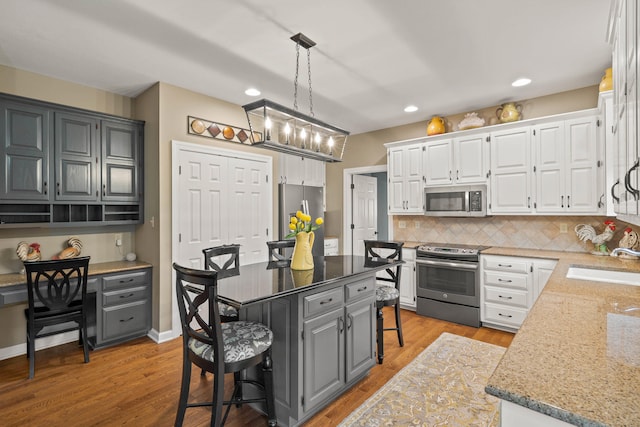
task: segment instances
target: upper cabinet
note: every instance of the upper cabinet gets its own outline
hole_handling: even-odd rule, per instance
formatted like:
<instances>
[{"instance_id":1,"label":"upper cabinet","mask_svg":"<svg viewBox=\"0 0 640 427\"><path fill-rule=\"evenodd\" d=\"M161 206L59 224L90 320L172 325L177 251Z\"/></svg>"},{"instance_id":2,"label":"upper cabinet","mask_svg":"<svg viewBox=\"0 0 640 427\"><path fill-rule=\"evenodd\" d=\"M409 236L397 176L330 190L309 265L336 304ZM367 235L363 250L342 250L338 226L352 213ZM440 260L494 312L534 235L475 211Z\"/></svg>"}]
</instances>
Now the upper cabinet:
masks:
<instances>
[{"instance_id":1,"label":"upper cabinet","mask_svg":"<svg viewBox=\"0 0 640 427\"><path fill-rule=\"evenodd\" d=\"M280 154L279 160L280 170L280 183L325 187L325 162L308 158L286 154Z\"/></svg>"},{"instance_id":2,"label":"upper cabinet","mask_svg":"<svg viewBox=\"0 0 640 427\"><path fill-rule=\"evenodd\" d=\"M24 226L28 224L71 225L128 224L142 222L142 155L143 123L92 112L6 95L0 95L0 122L2 174L0 178L0 200L4 201L0 215L0 224L10 226Z\"/></svg>"},{"instance_id":3,"label":"upper cabinet","mask_svg":"<svg viewBox=\"0 0 640 427\"><path fill-rule=\"evenodd\" d=\"M607 124L613 131L614 151L613 171L612 197L615 201L614 206L617 213L630 216L625 219L633 223L640 224L639 209L640 193L640 161L638 133L639 114L638 103L638 66L637 49L639 41L638 25L640 10L635 0L614 0L609 26L609 40L613 48L612 62L613 74L613 101L612 122Z\"/></svg>"},{"instance_id":4,"label":"upper cabinet","mask_svg":"<svg viewBox=\"0 0 640 427\"><path fill-rule=\"evenodd\" d=\"M50 172L49 165L52 131L52 112L47 108L36 105L24 104L0 98L0 133L2 140L0 146L1 174L2 184L0 188L0 200L30 200L49 201Z\"/></svg>"},{"instance_id":5,"label":"upper cabinet","mask_svg":"<svg viewBox=\"0 0 640 427\"><path fill-rule=\"evenodd\" d=\"M422 213L424 209L423 202L423 192L424 182L423 169L423 150L425 150L424 144L416 144L412 145L388 149L388 213L397 214Z\"/></svg>"},{"instance_id":6,"label":"upper cabinet","mask_svg":"<svg viewBox=\"0 0 640 427\"><path fill-rule=\"evenodd\" d=\"M487 171L485 165L488 134L481 134L477 135L471 135L429 142L425 143L424 172L426 186L435 186L457 184L485 183Z\"/></svg>"}]
</instances>

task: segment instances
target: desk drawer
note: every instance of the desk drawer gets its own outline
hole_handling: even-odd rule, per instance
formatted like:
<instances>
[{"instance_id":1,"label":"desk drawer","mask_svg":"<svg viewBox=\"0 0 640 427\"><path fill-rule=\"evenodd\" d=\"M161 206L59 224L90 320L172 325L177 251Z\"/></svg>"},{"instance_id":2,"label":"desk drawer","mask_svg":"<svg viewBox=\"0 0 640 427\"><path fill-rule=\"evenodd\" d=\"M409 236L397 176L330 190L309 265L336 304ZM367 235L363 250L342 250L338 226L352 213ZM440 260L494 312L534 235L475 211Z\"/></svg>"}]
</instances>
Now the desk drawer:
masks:
<instances>
[{"instance_id":1,"label":"desk drawer","mask_svg":"<svg viewBox=\"0 0 640 427\"><path fill-rule=\"evenodd\" d=\"M103 306L110 306L127 303L147 298L147 292L148 286L142 286L140 287L130 288L111 291L103 292Z\"/></svg>"},{"instance_id":2,"label":"desk drawer","mask_svg":"<svg viewBox=\"0 0 640 427\"><path fill-rule=\"evenodd\" d=\"M103 308L102 313L102 337L104 341L121 338L138 333L142 335L147 332L147 326L149 323L149 312L148 308L149 300L143 300L113 307Z\"/></svg>"},{"instance_id":3,"label":"desk drawer","mask_svg":"<svg viewBox=\"0 0 640 427\"><path fill-rule=\"evenodd\" d=\"M148 272L144 271L137 271L122 274L112 275L103 278L103 289L104 291L128 287L135 287L149 284L149 279Z\"/></svg>"},{"instance_id":4,"label":"desk drawer","mask_svg":"<svg viewBox=\"0 0 640 427\"><path fill-rule=\"evenodd\" d=\"M526 308L528 307L528 292L521 290L517 290L487 286L484 288L485 294L485 301L497 303L512 306L516 306Z\"/></svg>"},{"instance_id":5,"label":"desk drawer","mask_svg":"<svg viewBox=\"0 0 640 427\"><path fill-rule=\"evenodd\" d=\"M519 328L526 317L528 313L528 310L520 308L503 306L504 305L485 303L484 307L485 309L485 321L492 322L509 326Z\"/></svg>"},{"instance_id":6,"label":"desk drawer","mask_svg":"<svg viewBox=\"0 0 640 427\"><path fill-rule=\"evenodd\" d=\"M349 284L345 286L346 300L347 303L363 298L374 295L375 293L375 282L372 278L371 280L360 281Z\"/></svg>"},{"instance_id":7,"label":"desk drawer","mask_svg":"<svg viewBox=\"0 0 640 427\"><path fill-rule=\"evenodd\" d=\"M305 318L317 315L342 306L344 302L344 294L343 287L339 287L314 294L308 295L303 298L304 312L304 316Z\"/></svg>"},{"instance_id":8,"label":"desk drawer","mask_svg":"<svg viewBox=\"0 0 640 427\"><path fill-rule=\"evenodd\" d=\"M483 257L483 265L484 269L491 270L507 271L517 273L526 273L530 272L530 263L526 261L515 258L505 257L491 256Z\"/></svg>"},{"instance_id":9,"label":"desk drawer","mask_svg":"<svg viewBox=\"0 0 640 427\"><path fill-rule=\"evenodd\" d=\"M484 285L491 285L508 288L513 288L525 290L529 288L528 281L529 283L529 276L521 274L513 274L505 272L484 271Z\"/></svg>"}]
</instances>

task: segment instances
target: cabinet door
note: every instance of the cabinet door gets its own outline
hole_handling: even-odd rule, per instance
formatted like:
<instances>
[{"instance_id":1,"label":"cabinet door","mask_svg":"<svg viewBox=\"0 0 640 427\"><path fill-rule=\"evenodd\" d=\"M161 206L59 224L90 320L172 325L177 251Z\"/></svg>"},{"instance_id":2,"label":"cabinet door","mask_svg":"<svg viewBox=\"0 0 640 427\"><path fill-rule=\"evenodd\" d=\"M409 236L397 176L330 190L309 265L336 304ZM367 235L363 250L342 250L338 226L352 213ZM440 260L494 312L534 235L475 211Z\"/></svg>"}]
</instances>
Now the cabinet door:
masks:
<instances>
[{"instance_id":1,"label":"cabinet door","mask_svg":"<svg viewBox=\"0 0 640 427\"><path fill-rule=\"evenodd\" d=\"M602 189L598 181L597 128L596 117L565 121L565 133L566 197L566 203L567 211L578 213L598 213L599 209L598 204L601 195L597 192Z\"/></svg>"},{"instance_id":2,"label":"cabinet door","mask_svg":"<svg viewBox=\"0 0 640 427\"><path fill-rule=\"evenodd\" d=\"M363 300L349 305L345 308L346 312L346 380L347 382L368 370L375 365L375 348L376 340L375 336L376 324L375 304L373 302L373 298L368 298Z\"/></svg>"},{"instance_id":3,"label":"cabinet door","mask_svg":"<svg viewBox=\"0 0 640 427\"><path fill-rule=\"evenodd\" d=\"M302 164L303 164L303 185L313 186L324 187L325 183L325 163L322 161L307 158L303 158Z\"/></svg>"},{"instance_id":4,"label":"cabinet door","mask_svg":"<svg viewBox=\"0 0 640 427\"><path fill-rule=\"evenodd\" d=\"M491 213L531 213L533 209L531 186L531 165L530 161L531 153L531 131L529 127L515 129L491 133Z\"/></svg>"},{"instance_id":5,"label":"cabinet door","mask_svg":"<svg viewBox=\"0 0 640 427\"><path fill-rule=\"evenodd\" d=\"M22 104L6 101L0 101L0 136L2 140L0 147L0 157L2 161L0 176L2 183L0 190L0 199L8 199L38 201L49 201L49 186L50 178L49 174L50 144L49 136L51 132L50 122L52 113L46 108L32 105Z\"/></svg>"},{"instance_id":6,"label":"cabinet door","mask_svg":"<svg viewBox=\"0 0 640 427\"><path fill-rule=\"evenodd\" d=\"M102 161L102 200L109 201L138 201L140 197L140 190L141 178L139 174L141 139L140 127L134 124L102 120L101 125Z\"/></svg>"},{"instance_id":7,"label":"cabinet door","mask_svg":"<svg viewBox=\"0 0 640 427\"><path fill-rule=\"evenodd\" d=\"M568 202L565 187L565 141L564 122L553 122L533 127L536 175L536 211L542 213L556 213L565 211Z\"/></svg>"},{"instance_id":8,"label":"cabinet door","mask_svg":"<svg viewBox=\"0 0 640 427\"><path fill-rule=\"evenodd\" d=\"M484 147L487 136L486 134L453 139L453 156L455 167L455 179L457 184L485 183L486 179Z\"/></svg>"},{"instance_id":9,"label":"cabinet door","mask_svg":"<svg viewBox=\"0 0 640 427\"><path fill-rule=\"evenodd\" d=\"M81 200L86 201L95 201L99 199L98 186L100 159L97 137L98 120L90 117L69 113L55 112L55 199L63 201Z\"/></svg>"},{"instance_id":10,"label":"cabinet door","mask_svg":"<svg viewBox=\"0 0 640 427\"><path fill-rule=\"evenodd\" d=\"M389 149L388 154L388 209L389 213L400 213L404 212L404 196L403 192L404 184L403 168L404 152L402 148L395 148L393 149Z\"/></svg>"},{"instance_id":11,"label":"cabinet door","mask_svg":"<svg viewBox=\"0 0 640 427\"><path fill-rule=\"evenodd\" d=\"M532 303L536 300L544 288L550 277L558 261L552 260L535 260L533 264L533 283L534 281L533 290L533 298Z\"/></svg>"},{"instance_id":12,"label":"cabinet door","mask_svg":"<svg viewBox=\"0 0 640 427\"><path fill-rule=\"evenodd\" d=\"M405 259L405 264L402 265L400 292L400 302L403 307L416 308L416 299L415 295L416 291L415 286L415 279L416 273L415 266L415 262L410 262Z\"/></svg>"},{"instance_id":13,"label":"cabinet door","mask_svg":"<svg viewBox=\"0 0 640 427\"><path fill-rule=\"evenodd\" d=\"M422 156L423 145L420 145L407 147L404 156L405 173L404 188L405 212L419 213L423 213L423 179Z\"/></svg>"},{"instance_id":14,"label":"cabinet door","mask_svg":"<svg viewBox=\"0 0 640 427\"><path fill-rule=\"evenodd\" d=\"M331 395L341 389L345 382L345 359L344 332L345 324L343 315L344 307L340 308L325 314L304 322L303 327L304 340L303 347L303 356L304 376L303 380L304 388L304 412L308 411L321 403Z\"/></svg>"},{"instance_id":15,"label":"cabinet door","mask_svg":"<svg viewBox=\"0 0 640 427\"><path fill-rule=\"evenodd\" d=\"M281 182L289 184L302 185L305 178L305 166L303 157L285 154L281 154L280 159L280 168Z\"/></svg>"},{"instance_id":16,"label":"cabinet door","mask_svg":"<svg viewBox=\"0 0 640 427\"><path fill-rule=\"evenodd\" d=\"M426 143L426 161L424 173L426 186L448 185L453 182L452 172L453 152L451 139L443 140Z\"/></svg>"}]
</instances>

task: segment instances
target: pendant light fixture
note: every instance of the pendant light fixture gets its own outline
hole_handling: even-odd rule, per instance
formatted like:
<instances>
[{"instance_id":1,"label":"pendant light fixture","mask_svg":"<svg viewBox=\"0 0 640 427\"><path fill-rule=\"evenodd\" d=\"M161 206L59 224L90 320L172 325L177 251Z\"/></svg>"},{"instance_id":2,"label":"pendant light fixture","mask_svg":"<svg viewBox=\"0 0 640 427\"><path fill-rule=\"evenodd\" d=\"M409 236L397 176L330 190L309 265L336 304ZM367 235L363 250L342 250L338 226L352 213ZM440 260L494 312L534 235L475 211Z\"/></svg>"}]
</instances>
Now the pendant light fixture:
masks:
<instances>
[{"instance_id":1,"label":"pendant light fixture","mask_svg":"<svg viewBox=\"0 0 640 427\"><path fill-rule=\"evenodd\" d=\"M314 118L312 93L310 49L315 46L314 42L302 33L298 33L290 38L296 43L296 69L294 81L294 104L292 109L265 99L260 100L243 106L249 123L251 138L251 145L280 152L328 162L338 162L342 160L349 132ZM309 90L309 116L298 111L297 97L298 93L299 58L300 46L307 50L307 59Z\"/></svg>"}]
</instances>

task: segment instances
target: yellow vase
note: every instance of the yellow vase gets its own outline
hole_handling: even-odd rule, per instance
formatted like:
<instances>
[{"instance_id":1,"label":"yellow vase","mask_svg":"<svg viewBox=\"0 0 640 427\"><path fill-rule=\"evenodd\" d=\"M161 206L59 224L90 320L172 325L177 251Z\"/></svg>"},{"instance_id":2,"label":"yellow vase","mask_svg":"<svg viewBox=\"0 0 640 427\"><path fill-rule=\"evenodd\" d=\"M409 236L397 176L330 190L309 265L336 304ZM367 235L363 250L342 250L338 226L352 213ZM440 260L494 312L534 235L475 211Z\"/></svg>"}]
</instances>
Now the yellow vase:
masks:
<instances>
[{"instance_id":1,"label":"yellow vase","mask_svg":"<svg viewBox=\"0 0 640 427\"><path fill-rule=\"evenodd\" d=\"M293 252L290 269L295 270L310 270L314 268L314 265L312 251L312 247L315 239L315 235L313 231L307 232L302 231L302 232L297 233L295 237L296 241Z\"/></svg>"},{"instance_id":2,"label":"yellow vase","mask_svg":"<svg viewBox=\"0 0 640 427\"><path fill-rule=\"evenodd\" d=\"M441 134L445 133L446 129L445 123L444 119L438 116L433 116L429 122L427 128L427 135L429 136Z\"/></svg>"},{"instance_id":3,"label":"yellow vase","mask_svg":"<svg viewBox=\"0 0 640 427\"><path fill-rule=\"evenodd\" d=\"M608 91L613 89L612 70L612 68L608 68L605 70L605 74L602 79L599 85L599 92L601 92Z\"/></svg>"},{"instance_id":4,"label":"yellow vase","mask_svg":"<svg viewBox=\"0 0 640 427\"><path fill-rule=\"evenodd\" d=\"M522 107L520 104L510 103L504 103L496 110L496 114L498 118L501 123L506 123L520 120L520 116L522 111Z\"/></svg>"}]
</instances>

